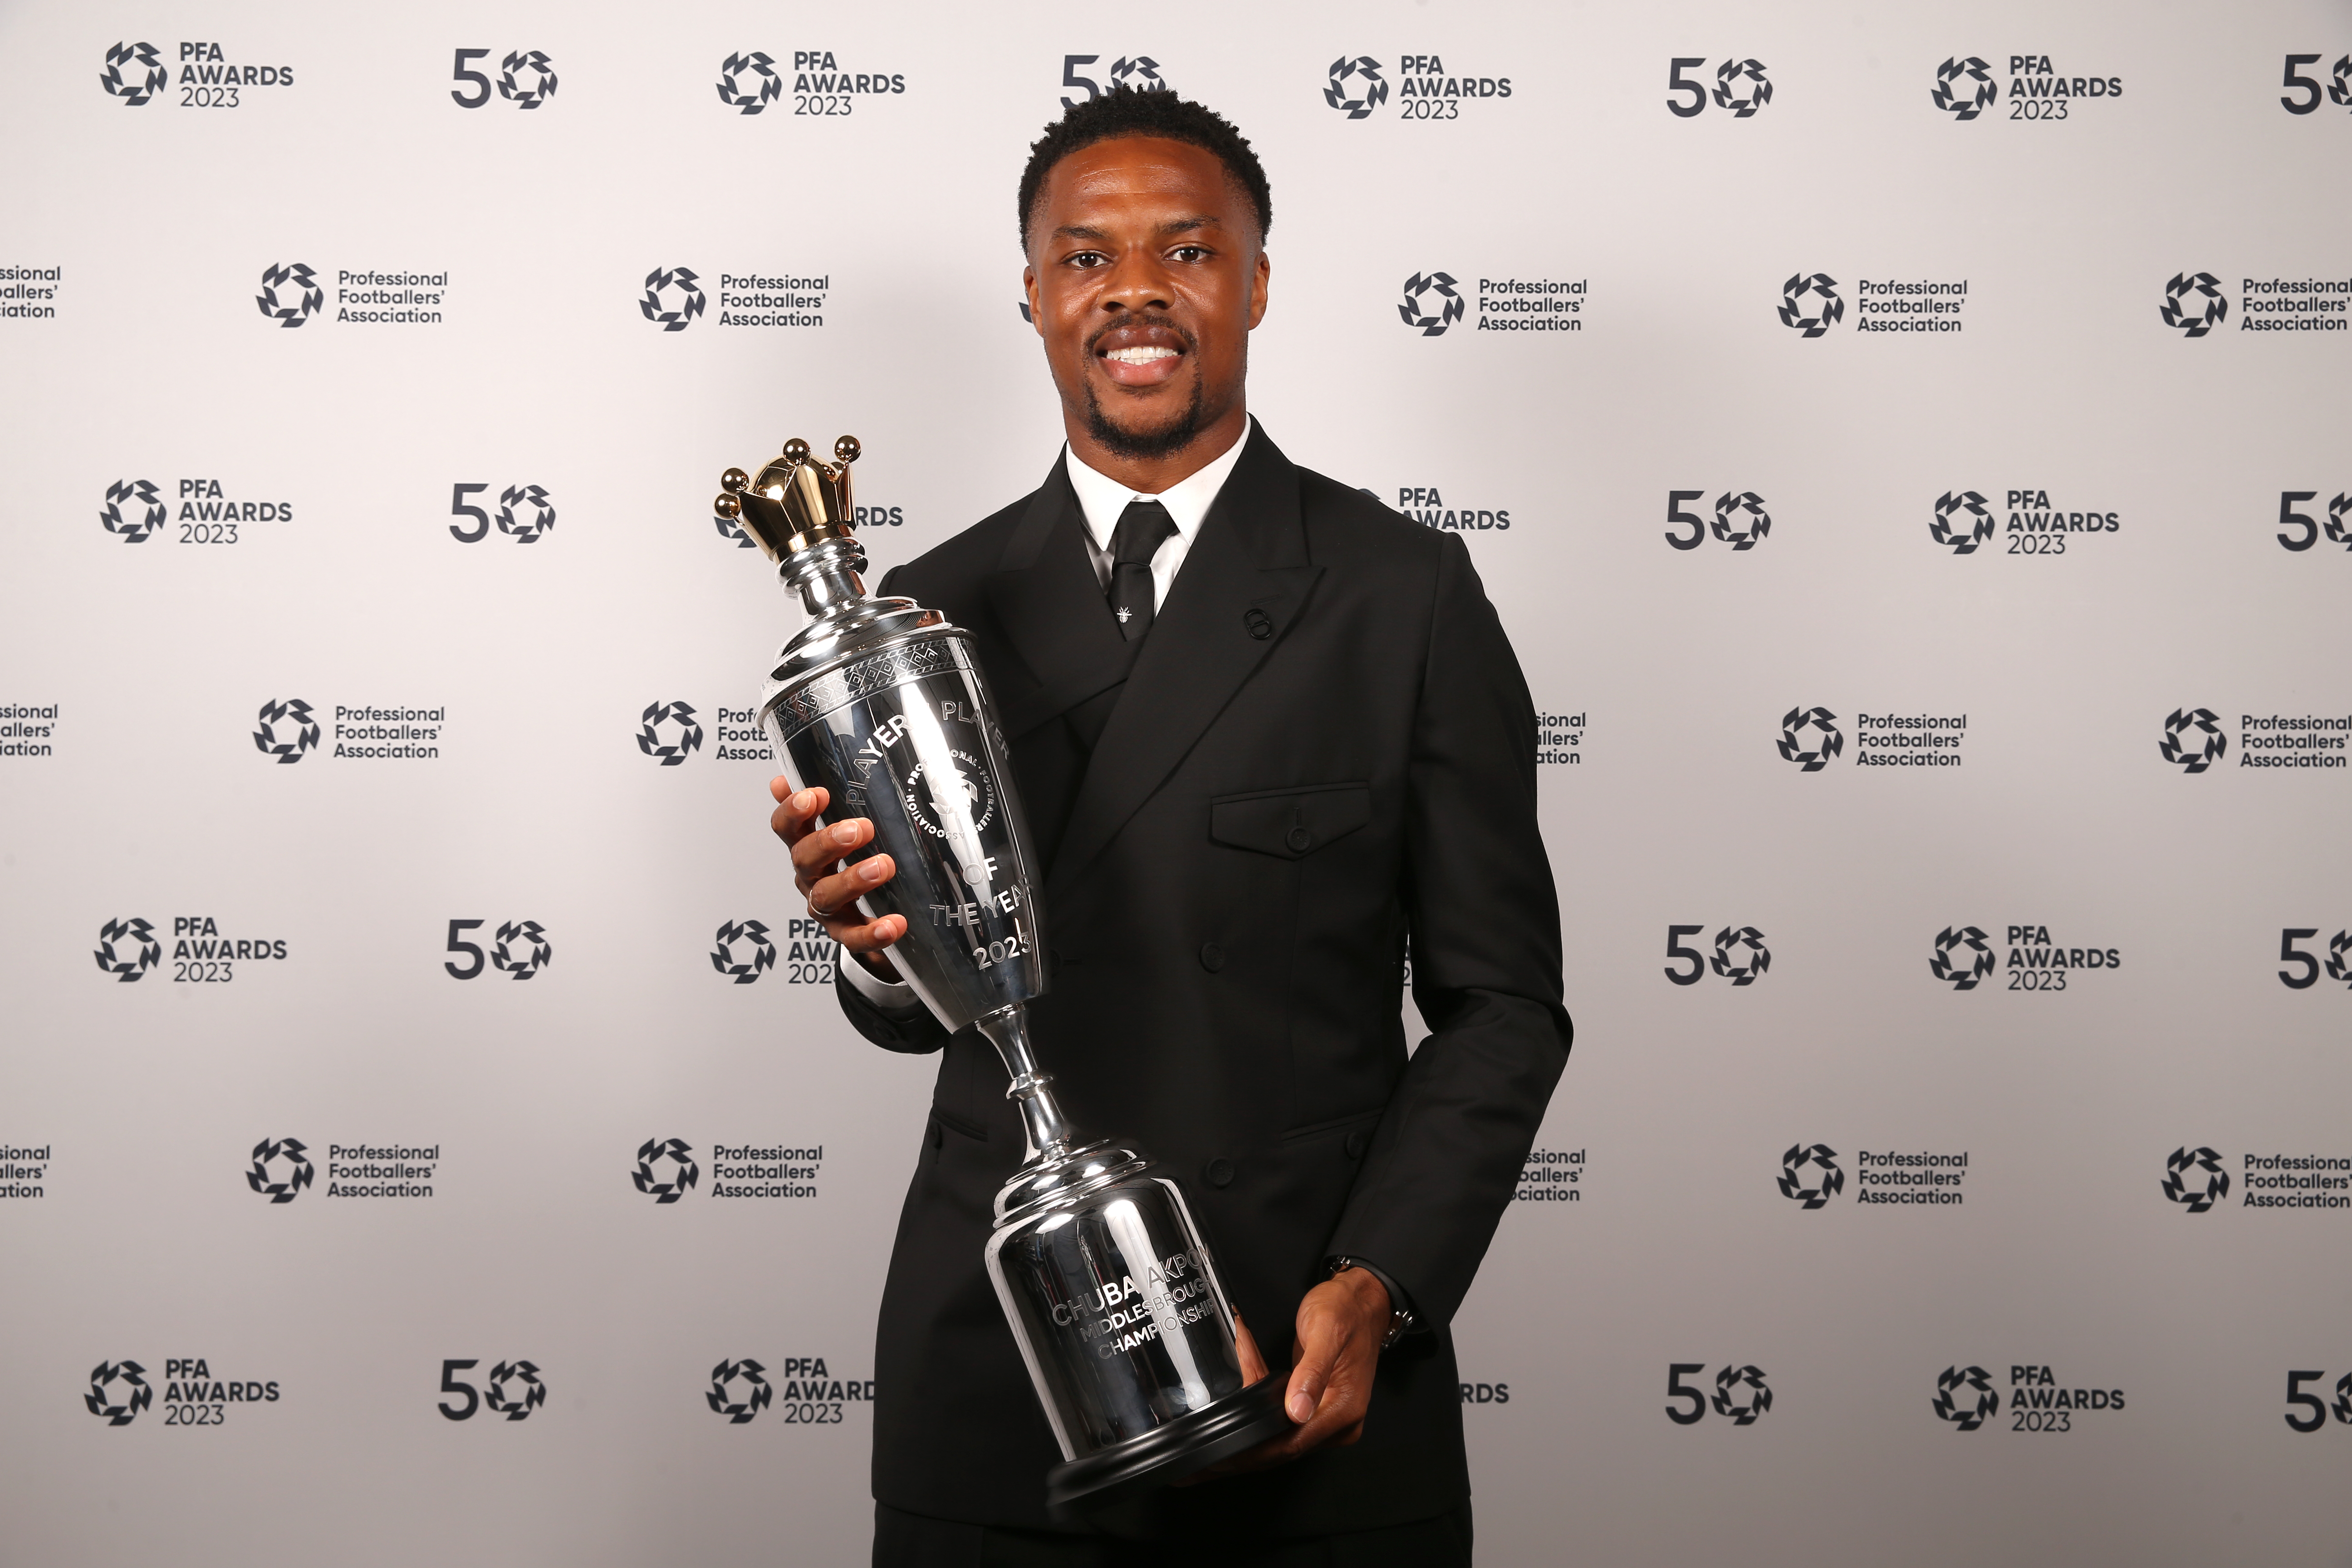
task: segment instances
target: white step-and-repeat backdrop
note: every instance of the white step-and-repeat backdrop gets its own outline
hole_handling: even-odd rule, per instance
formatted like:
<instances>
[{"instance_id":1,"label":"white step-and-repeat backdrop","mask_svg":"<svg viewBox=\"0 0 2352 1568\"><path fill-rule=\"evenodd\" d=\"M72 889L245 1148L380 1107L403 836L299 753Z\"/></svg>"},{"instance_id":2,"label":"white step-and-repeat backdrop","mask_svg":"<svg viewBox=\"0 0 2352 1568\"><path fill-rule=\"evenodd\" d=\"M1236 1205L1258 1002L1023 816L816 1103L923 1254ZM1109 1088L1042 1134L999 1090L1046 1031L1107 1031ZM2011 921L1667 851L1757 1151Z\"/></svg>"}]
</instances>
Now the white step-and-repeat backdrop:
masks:
<instances>
[{"instance_id":1,"label":"white step-and-repeat backdrop","mask_svg":"<svg viewBox=\"0 0 2352 1568\"><path fill-rule=\"evenodd\" d=\"M877 569L912 555L1033 487L1055 456L1057 408L1019 300L1013 191L1027 143L1066 98L1164 81L1234 118L1267 161L1277 213L1252 405L1290 455L1467 540L1544 711L1543 813L1564 906L1576 1049L1521 1194L1457 1322L1484 1561L1498 1563L2321 1563L2352 1548L2352 10L2340 4L1257 7L417 5L364 12L225 1L202 7L16 3L0 15L0 1555L13 1564L858 1563L866 1551L874 1307L933 1066L868 1048L845 1026L765 821L770 763L747 707L794 608L707 506L721 468L855 431Z\"/></svg>"}]
</instances>

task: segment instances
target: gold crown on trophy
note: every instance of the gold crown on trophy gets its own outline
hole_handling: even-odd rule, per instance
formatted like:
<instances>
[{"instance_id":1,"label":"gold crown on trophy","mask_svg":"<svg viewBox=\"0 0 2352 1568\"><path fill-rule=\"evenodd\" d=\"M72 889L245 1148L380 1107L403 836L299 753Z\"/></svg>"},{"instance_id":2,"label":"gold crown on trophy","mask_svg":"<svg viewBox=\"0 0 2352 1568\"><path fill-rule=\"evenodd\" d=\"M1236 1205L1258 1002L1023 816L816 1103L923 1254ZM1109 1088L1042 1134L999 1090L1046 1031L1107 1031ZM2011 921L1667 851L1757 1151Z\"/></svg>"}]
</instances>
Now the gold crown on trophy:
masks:
<instances>
[{"instance_id":1,"label":"gold crown on trophy","mask_svg":"<svg viewBox=\"0 0 2352 1568\"><path fill-rule=\"evenodd\" d=\"M739 468L729 468L719 480L722 491L712 503L716 515L739 523L770 558L779 563L827 539L851 539L855 517L850 467L862 453L861 443L846 434L835 443L835 463L815 460L807 443L797 437L785 442L781 456L768 462L754 479Z\"/></svg>"}]
</instances>

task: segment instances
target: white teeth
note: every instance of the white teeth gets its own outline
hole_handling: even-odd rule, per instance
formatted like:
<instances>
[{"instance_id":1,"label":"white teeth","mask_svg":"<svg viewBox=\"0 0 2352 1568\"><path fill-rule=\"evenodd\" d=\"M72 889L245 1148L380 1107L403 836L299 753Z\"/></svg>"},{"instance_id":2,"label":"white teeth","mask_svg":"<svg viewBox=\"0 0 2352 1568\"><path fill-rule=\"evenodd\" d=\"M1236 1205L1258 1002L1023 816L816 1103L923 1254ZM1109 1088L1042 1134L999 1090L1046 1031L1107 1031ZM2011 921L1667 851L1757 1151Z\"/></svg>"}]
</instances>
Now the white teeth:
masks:
<instances>
[{"instance_id":1,"label":"white teeth","mask_svg":"<svg viewBox=\"0 0 2352 1568\"><path fill-rule=\"evenodd\" d=\"M1123 348L1109 352L1105 357L1129 364L1144 364L1176 356L1176 351L1164 347L1149 347Z\"/></svg>"}]
</instances>

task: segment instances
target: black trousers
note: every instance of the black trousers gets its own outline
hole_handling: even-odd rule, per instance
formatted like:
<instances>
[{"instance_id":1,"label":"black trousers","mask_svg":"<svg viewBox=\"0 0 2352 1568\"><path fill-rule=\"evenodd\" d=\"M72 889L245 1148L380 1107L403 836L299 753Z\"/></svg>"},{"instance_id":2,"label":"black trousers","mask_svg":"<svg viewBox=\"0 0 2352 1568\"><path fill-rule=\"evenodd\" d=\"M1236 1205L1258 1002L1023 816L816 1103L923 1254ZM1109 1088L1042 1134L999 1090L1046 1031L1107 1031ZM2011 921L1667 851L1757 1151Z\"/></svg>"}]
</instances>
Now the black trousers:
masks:
<instances>
[{"instance_id":1,"label":"black trousers","mask_svg":"<svg viewBox=\"0 0 2352 1568\"><path fill-rule=\"evenodd\" d=\"M1103 1534L1073 1534L990 1527L932 1518L877 1504L873 1568L1201 1568L1205 1562L1257 1568L1471 1568L1473 1538L1470 1503L1466 1499L1449 1513L1407 1524L1321 1536L1285 1539L1248 1547L1220 1542L1213 1554L1203 1558L1195 1542L1143 1543Z\"/></svg>"}]
</instances>

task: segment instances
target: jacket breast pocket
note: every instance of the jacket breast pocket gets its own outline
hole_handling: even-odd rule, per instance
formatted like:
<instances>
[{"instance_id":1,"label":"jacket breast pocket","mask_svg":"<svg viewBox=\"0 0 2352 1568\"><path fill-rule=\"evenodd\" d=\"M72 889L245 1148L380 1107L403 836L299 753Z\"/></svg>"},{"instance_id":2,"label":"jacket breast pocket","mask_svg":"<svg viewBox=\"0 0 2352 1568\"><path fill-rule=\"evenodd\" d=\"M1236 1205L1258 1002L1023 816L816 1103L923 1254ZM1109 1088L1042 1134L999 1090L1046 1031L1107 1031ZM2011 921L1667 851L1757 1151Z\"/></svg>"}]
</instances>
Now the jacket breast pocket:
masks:
<instances>
[{"instance_id":1,"label":"jacket breast pocket","mask_svg":"<svg viewBox=\"0 0 2352 1568\"><path fill-rule=\"evenodd\" d=\"M1297 860L1366 826L1371 819L1370 788L1366 782L1343 782L1223 795L1212 798L1210 837L1216 843L1287 859Z\"/></svg>"}]
</instances>

